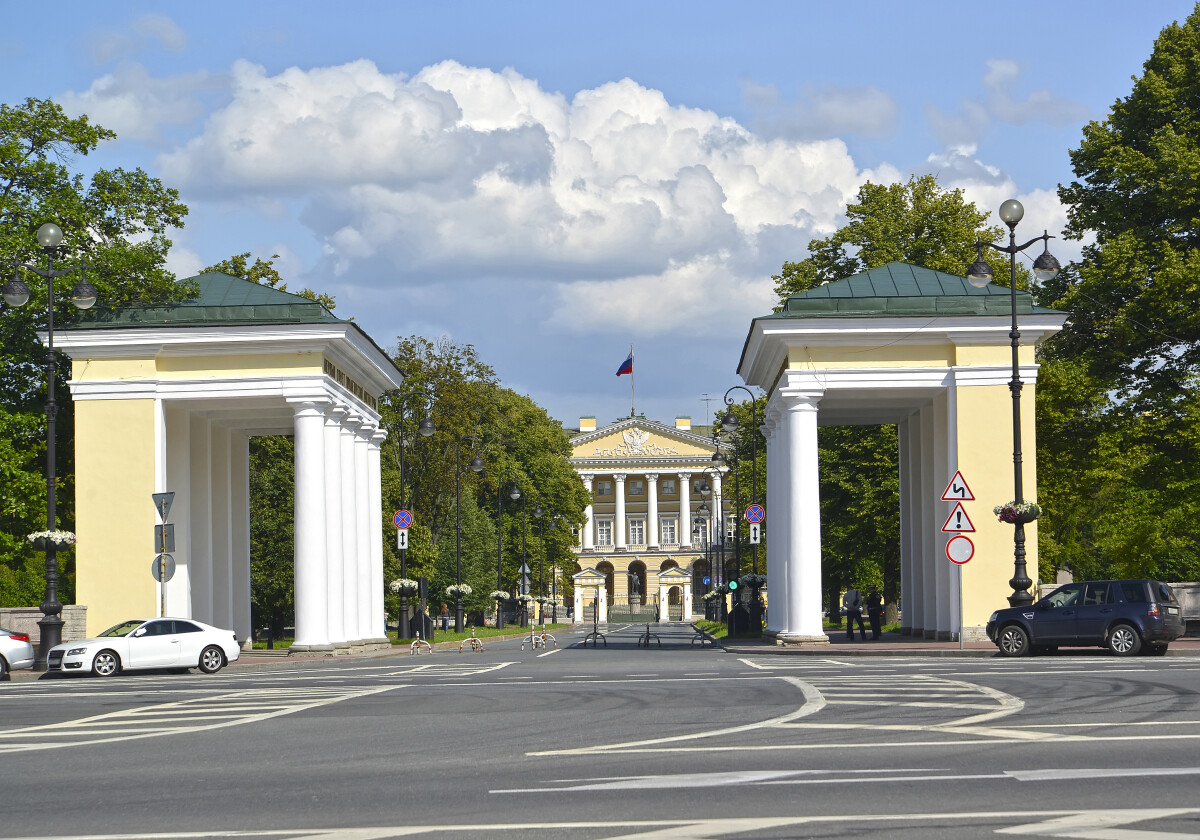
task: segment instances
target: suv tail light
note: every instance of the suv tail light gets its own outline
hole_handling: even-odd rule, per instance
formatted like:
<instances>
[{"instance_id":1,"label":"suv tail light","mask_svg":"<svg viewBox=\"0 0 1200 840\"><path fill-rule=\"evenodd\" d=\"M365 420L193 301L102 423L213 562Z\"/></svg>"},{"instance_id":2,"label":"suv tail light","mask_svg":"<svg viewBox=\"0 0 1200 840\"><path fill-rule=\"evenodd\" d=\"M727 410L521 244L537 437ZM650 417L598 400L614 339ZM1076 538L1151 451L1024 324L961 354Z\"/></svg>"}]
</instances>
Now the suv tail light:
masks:
<instances>
[{"instance_id":1,"label":"suv tail light","mask_svg":"<svg viewBox=\"0 0 1200 840\"><path fill-rule=\"evenodd\" d=\"M30 638L28 634L13 633L9 635L10 639L20 642L30 642Z\"/></svg>"},{"instance_id":2,"label":"suv tail light","mask_svg":"<svg viewBox=\"0 0 1200 840\"><path fill-rule=\"evenodd\" d=\"M1149 606L1147 613L1148 616L1157 617L1160 615L1159 607L1157 603L1154 603Z\"/></svg>"}]
</instances>

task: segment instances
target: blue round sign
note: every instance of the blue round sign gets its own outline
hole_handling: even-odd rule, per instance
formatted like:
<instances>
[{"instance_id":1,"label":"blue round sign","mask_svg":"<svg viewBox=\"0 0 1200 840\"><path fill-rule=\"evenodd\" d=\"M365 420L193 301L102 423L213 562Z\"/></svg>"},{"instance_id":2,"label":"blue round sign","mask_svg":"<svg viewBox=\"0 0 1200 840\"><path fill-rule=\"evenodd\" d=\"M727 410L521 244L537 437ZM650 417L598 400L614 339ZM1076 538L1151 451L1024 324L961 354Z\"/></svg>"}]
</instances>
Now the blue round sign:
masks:
<instances>
[{"instance_id":1,"label":"blue round sign","mask_svg":"<svg viewBox=\"0 0 1200 840\"><path fill-rule=\"evenodd\" d=\"M744 516L747 522L754 524L763 522L765 515L765 510L762 505L757 504L753 504L747 507Z\"/></svg>"},{"instance_id":2,"label":"blue round sign","mask_svg":"<svg viewBox=\"0 0 1200 840\"><path fill-rule=\"evenodd\" d=\"M411 512L407 510L399 510L394 513L393 521L396 527L403 530L411 527L413 520L413 516Z\"/></svg>"},{"instance_id":3,"label":"blue round sign","mask_svg":"<svg viewBox=\"0 0 1200 840\"><path fill-rule=\"evenodd\" d=\"M711 579L708 575L703 578L703 584L707 586L711 583Z\"/></svg>"}]
</instances>

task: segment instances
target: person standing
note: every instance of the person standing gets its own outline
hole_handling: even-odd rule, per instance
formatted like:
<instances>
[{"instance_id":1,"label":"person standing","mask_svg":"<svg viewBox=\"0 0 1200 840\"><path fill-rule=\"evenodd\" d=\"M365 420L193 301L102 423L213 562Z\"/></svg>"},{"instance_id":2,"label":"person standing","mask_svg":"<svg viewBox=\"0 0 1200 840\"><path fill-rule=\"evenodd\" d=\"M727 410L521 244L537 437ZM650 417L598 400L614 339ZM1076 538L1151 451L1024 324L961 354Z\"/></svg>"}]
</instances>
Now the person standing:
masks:
<instances>
[{"instance_id":1,"label":"person standing","mask_svg":"<svg viewBox=\"0 0 1200 840\"><path fill-rule=\"evenodd\" d=\"M869 590L865 600L868 617L872 633L872 640L879 640L881 637L881 620L883 608L881 595L877 590L876 585L869 585Z\"/></svg>"},{"instance_id":2,"label":"person standing","mask_svg":"<svg viewBox=\"0 0 1200 840\"><path fill-rule=\"evenodd\" d=\"M861 593L851 585L843 596L842 603L847 623L847 636L848 640L854 640L854 625L857 620L860 635L865 641L866 637L862 614L863 603Z\"/></svg>"}]
</instances>

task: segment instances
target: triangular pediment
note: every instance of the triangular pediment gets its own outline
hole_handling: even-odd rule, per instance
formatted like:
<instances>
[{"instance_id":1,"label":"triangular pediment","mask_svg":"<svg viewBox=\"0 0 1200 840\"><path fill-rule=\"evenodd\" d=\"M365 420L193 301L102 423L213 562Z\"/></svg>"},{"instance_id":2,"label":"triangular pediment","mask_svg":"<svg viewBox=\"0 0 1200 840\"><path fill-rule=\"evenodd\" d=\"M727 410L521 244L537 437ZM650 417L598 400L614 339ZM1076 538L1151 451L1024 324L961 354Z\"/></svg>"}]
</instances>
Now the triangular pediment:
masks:
<instances>
[{"instance_id":1,"label":"triangular pediment","mask_svg":"<svg viewBox=\"0 0 1200 840\"><path fill-rule=\"evenodd\" d=\"M715 449L707 438L641 417L626 419L600 429L575 436L571 440L573 448L572 457L576 459L620 459L694 457L710 457Z\"/></svg>"},{"instance_id":2,"label":"triangular pediment","mask_svg":"<svg viewBox=\"0 0 1200 840\"><path fill-rule=\"evenodd\" d=\"M607 576L599 572L592 566L572 575L572 579L577 582L584 584L590 583L592 584L606 582Z\"/></svg>"},{"instance_id":3,"label":"triangular pediment","mask_svg":"<svg viewBox=\"0 0 1200 840\"><path fill-rule=\"evenodd\" d=\"M673 567L659 572L658 577L660 582L677 580L685 582L690 580L691 574L680 567Z\"/></svg>"}]
</instances>

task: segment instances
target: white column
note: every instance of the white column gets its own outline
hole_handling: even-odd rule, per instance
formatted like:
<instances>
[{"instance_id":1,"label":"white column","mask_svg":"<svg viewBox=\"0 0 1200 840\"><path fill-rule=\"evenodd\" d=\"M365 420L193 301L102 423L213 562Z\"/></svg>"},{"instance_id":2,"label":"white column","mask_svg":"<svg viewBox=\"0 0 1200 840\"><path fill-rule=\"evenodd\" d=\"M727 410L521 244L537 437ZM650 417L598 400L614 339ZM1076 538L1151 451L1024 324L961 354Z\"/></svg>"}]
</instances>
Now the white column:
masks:
<instances>
[{"instance_id":1,"label":"white column","mask_svg":"<svg viewBox=\"0 0 1200 840\"><path fill-rule=\"evenodd\" d=\"M658 473L647 473L645 477L647 484L647 493L648 507L646 527L647 531L646 540L648 550L656 550L659 546L661 541L658 508L657 487Z\"/></svg>"},{"instance_id":2,"label":"white column","mask_svg":"<svg viewBox=\"0 0 1200 840\"><path fill-rule=\"evenodd\" d=\"M230 501L230 434L228 428L213 422L210 427L210 449L212 504L213 609L212 622L216 627L232 629L233 619L232 578L232 538L231 527L232 513Z\"/></svg>"},{"instance_id":3,"label":"white column","mask_svg":"<svg viewBox=\"0 0 1200 840\"><path fill-rule=\"evenodd\" d=\"M936 639L937 617L937 586L936 573L932 565L936 553L935 529L940 527L942 523L931 525L936 513L935 499L940 495L941 488L933 495L934 480L933 473L933 453L935 442L934 408L931 404L921 408L921 465L919 497L921 506L920 531L920 553L918 560L922 568L923 589L920 601L915 605L920 611L924 638Z\"/></svg>"},{"instance_id":4,"label":"white column","mask_svg":"<svg viewBox=\"0 0 1200 840\"><path fill-rule=\"evenodd\" d=\"M172 510L167 519L175 525L176 549L174 556L176 563L176 574L166 585L166 611L169 616L188 617L192 615L191 572L194 567L191 549L191 522L193 511L191 501L191 465L190 418L188 412L174 405L167 405L164 410L165 430L167 445L167 481L164 489L175 493Z\"/></svg>"},{"instance_id":5,"label":"white column","mask_svg":"<svg viewBox=\"0 0 1200 840\"><path fill-rule=\"evenodd\" d=\"M766 566L768 601L767 630L776 635L786 632L788 611L786 594L788 582L786 509L787 467L784 443L785 429L780 420L782 410L780 398L772 398L765 413L763 429L766 446L765 454L767 485L767 557Z\"/></svg>"},{"instance_id":6,"label":"white column","mask_svg":"<svg viewBox=\"0 0 1200 840\"><path fill-rule=\"evenodd\" d=\"M384 589L382 504L381 491L381 445L387 434L385 430L376 427L369 442L367 452L367 469L371 558L371 623L372 637L385 646L388 642L384 606Z\"/></svg>"},{"instance_id":7,"label":"white column","mask_svg":"<svg viewBox=\"0 0 1200 840\"><path fill-rule=\"evenodd\" d=\"M714 471L711 475L714 532L711 537L715 544L720 545L724 543L724 536L722 482L721 473ZM713 567L708 571L715 581L719 579L724 582L725 569L716 567L722 563L720 550L713 552Z\"/></svg>"},{"instance_id":8,"label":"white column","mask_svg":"<svg viewBox=\"0 0 1200 840\"><path fill-rule=\"evenodd\" d=\"M789 519L787 543L789 572L788 601L788 634L806 642L828 643L822 624L820 510L817 429L818 403L822 394L816 391L783 393L784 409L783 422L787 428L787 460L792 487L785 515Z\"/></svg>"},{"instance_id":9,"label":"white column","mask_svg":"<svg viewBox=\"0 0 1200 840\"><path fill-rule=\"evenodd\" d=\"M669 586L664 584L659 584L659 622L667 622L669 619L669 607L668 603L669 597Z\"/></svg>"},{"instance_id":10,"label":"white column","mask_svg":"<svg viewBox=\"0 0 1200 840\"><path fill-rule=\"evenodd\" d=\"M595 528L594 515L594 508L592 502L593 480L594 474L581 474L581 478L588 493L588 503L585 509L585 525L582 536L582 550L586 552L594 551Z\"/></svg>"},{"instance_id":11,"label":"white column","mask_svg":"<svg viewBox=\"0 0 1200 840\"><path fill-rule=\"evenodd\" d=\"M295 650L331 649L328 634L328 614L325 599L327 572L325 561L326 544L324 498L324 415L320 404L305 402L297 406L295 418L295 513L294 520L295 550Z\"/></svg>"},{"instance_id":12,"label":"white column","mask_svg":"<svg viewBox=\"0 0 1200 840\"><path fill-rule=\"evenodd\" d=\"M940 495L954 472L949 466L948 436L947 432L948 422L946 397L947 389L934 399L934 441L932 480L932 493L929 497L933 504L935 514L931 529L934 539L933 569L936 582L936 638L943 641L950 640L958 628L954 620L958 602L952 589L952 564L946 556L945 549L948 534L939 530L949 515L952 503L940 501Z\"/></svg>"},{"instance_id":13,"label":"white column","mask_svg":"<svg viewBox=\"0 0 1200 840\"><path fill-rule=\"evenodd\" d=\"M190 541L188 557L191 588L191 599L189 616L206 623L212 623L212 530L209 420L203 416L189 413L190 473Z\"/></svg>"},{"instance_id":14,"label":"white column","mask_svg":"<svg viewBox=\"0 0 1200 840\"><path fill-rule=\"evenodd\" d=\"M625 474L613 474L615 489L615 519L614 526L615 550L619 552L627 550L627 527L625 501Z\"/></svg>"},{"instance_id":15,"label":"white column","mask_svg":"<svg viewBox=\"0 0 1200 840\"><path fill-rule=\"evenodd\" d=\"M343 535L343 494L341 454L342 418L347 412L343 407L333 406L326 412L325 429L325 473L326 539L328 572L327 597L331 643L343 652L348 650L348 645L345 625Z\"/></svg>"},{"instance_id":16,"label":"white column","mask_svg":"<svg viewBox=\"0 0 1200 840\"><path fill-rule=\"evenodd\" d=\"M685 622L690 621L693 609L693 601L691 585L691 580L689 577L682 587L682 604L683 610L682 615Z\"/></svg>"},{"instance_id":17,"label":"white column","mask_svg":"<svg viewBox=\"0 0 1200 840\"><path fill-rule=\"evenodd\" d=\"M583 621L583 594L582 587L577 580L574 589L574 598L573 623L578 623Z\"/></svg>"},{"instance_id":18,"label":"white column","mask_svg":"<svg viewBox=\"0 0 1200 840\"><path fill-rule=\"evenodd\" d=\"M679 520L678 524L679 538L680 549L689 549L693 546L691 541L692 527L692 517L690 495L690 473L679 473L677 477L679 484ZM686 618L688 613L684 612Z\"/></svg>"},{"instance_id":19,"label":"white column","mask_svg":"<svg viewBox=\"0 0 1200 840\"><path fill-rule=\"evenodd\" d=\"M606 585L602 580L597 587L597 597L598 617L597 619L599 623L607 623L608 618L607 605L607 599L608 595Z\"/></svg>"},{"instance_id":20,"label":"white column","mask_svg":"<svg viewBox=\"0 0 1200 840\"><path fill-rule=\"evenodd\" d=\"M230 438L230 489L233 628L244 649L252 648L251 593L249 511L249 439L245 433L233 432Z\"/></svg>"},{"instance_id":21,"label":"white column","mask_svg":"<svg viewBox=\"0 0 1200 840\"><path fill-rule=\"evenodd\" d=\"M913 570L913 554L912 539L913 535L912 510L914 489L913 484L913 450L911 438L914 421L910 418L902 421L897 425L898 447L900 523L900 603L905 606L902 615L901 623L902 633L911 633L912 627L911 611L907 608L912 602Z\"/></svg>"},{"instance_id":22,"label":"white column","mask_svg":"<svg viewBox=\"0 0 1200 840\"><path fill-rule=\"evenodd\" d=\"M352 645L361 645L363 639L359 633L358 608L358 556L357 523L354 460L356 430L362 419L356 415L348 415L342 423L340 447L342 531L343 541L343 624L346 639Z\"/></svg>"},{"instance_id":23,"label":"white column","mask_svg":"<svg viewBox=\"0 0 1200 840\"><path fill-rule=\"evenodd\" d=\"M368 451L369 440L376 428L374 424L364 423L359 429L354 444L355 501L358 579L357 584L358 610L358 638L366 642L376 637L372 631L371 618L371 583L372 579L370 530L372 519L370 511L368 484Z\"/></svg>"}]
</instances>

